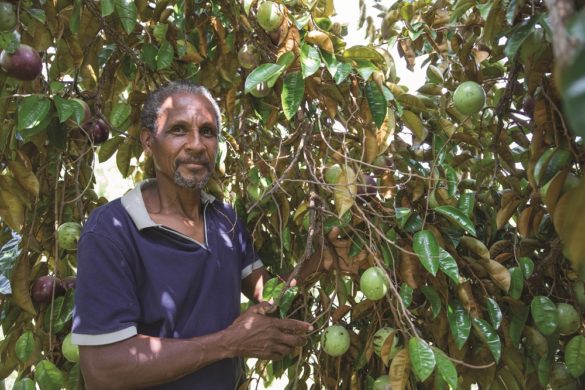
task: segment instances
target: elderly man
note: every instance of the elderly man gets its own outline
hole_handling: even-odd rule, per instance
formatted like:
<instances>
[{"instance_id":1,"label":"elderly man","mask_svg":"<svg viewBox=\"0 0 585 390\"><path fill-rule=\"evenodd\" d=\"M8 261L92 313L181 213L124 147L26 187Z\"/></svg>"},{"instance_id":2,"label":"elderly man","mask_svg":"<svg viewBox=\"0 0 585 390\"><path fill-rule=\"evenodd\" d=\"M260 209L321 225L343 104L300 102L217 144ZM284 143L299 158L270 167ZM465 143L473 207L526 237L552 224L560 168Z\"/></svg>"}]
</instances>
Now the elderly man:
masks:
<instances>
[{"instance_id":1,"label":"elderly man","mask_svg":"<svg viewBox=\"0 0 585 390\"><path fill-rule=\"evenodd\" d=\"M306 334L313 329L310 324L301 321L265 316L269 304L260 303L240 315L240 292L256 302L262 302L262 284L269 276L256 254L248 234L232 208L202 190L213 172L220 129L220 113L217 104L205 88L186 82L172 82L152 93L143 107L141 141L146 154L152 156L156 178L143 182L125 195L95 210L85 225L78 247L78 277L73 328L73 342L79 345L82 371L88 389L146 388L167 389L235 389L242 379L243 358L280 359L306 342Z\"/></svg>"}]
</instances>

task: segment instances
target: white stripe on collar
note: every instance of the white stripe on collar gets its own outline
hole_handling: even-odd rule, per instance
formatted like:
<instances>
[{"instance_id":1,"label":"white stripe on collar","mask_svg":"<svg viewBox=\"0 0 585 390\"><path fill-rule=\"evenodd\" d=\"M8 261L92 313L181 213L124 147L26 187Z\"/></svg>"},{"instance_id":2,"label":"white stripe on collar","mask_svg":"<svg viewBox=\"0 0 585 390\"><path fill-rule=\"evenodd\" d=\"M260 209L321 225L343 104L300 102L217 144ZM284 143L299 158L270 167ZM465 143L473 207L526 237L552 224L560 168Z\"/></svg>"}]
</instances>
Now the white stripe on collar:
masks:
<instances>
[{"instance_id":1,"label":"white stripe on collar","mask_svg":"<svg viewBox=\"0 0 585 390\"><path fill-rule=\"evenodd\" d=\"M155 182L157 179L147 179L137 184L135 188L131 190L121 197L121 203L139 230L140 230L150 227L161 226L153 221L147 211L142 194L142 187L147 184ZM210 203L216 200L214 196L203 191L201 191L201 200L203 204Z\"/></svg>"}]
</instances>

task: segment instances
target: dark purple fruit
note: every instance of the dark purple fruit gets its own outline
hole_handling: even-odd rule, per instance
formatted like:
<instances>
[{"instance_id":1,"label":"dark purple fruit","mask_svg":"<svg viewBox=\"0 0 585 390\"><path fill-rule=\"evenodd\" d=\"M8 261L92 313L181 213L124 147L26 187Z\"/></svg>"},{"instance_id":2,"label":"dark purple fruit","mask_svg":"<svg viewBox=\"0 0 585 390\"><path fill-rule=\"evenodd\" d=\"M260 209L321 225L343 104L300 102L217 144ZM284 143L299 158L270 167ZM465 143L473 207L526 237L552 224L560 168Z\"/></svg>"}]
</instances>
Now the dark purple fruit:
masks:
<instances>
[{"instance_id":1,"label":"dark purple fruit","mask_svg":"<svg viewBox=\"0 0 585 390\"><path fill-rule=\"evenodd\" d=\"M0 54L0 65L9 76L19 80L33 80L41 73L42 67L42 61L37 51L28 45L22 44L11 54L4 51Z\"/></svg>"},{"instance_id":2,"label":"dark purple fruit","mask_svg":"<svg viewBox=\"0 0 585 390\"><path fill-rule=\"evenodd\" d=\"M109 137L109 127L103 120L99 119L95 119L90 122L86 128L88 132L93 143L97 145L104 143Z\"/></svg>"},{"instance_id":3,"label":"dark purple fruit","mask_svg":"<svg viewBox=\"0 0 585 390\"><path fill-rule=\"evenodd\" d=\"M375 178L369 175L365 174L360 175L361 180L357 187L357 195L363 197L368 197L375 196L377 192L377 184Z\"/></svg>"},{"instance_id":4,"label":"dark purple fruit","mask_svg":"<svg viewBox=\"0 0 585 390\"><path fill-rule=\"evenodd\" d=\"M46 275L38 278L34 283L31 293L32 298L34 302L39 303L49 303L52 301L53 293L53 288L55 291L55 297L63 295L65 292L64 288L61 285L61 281L57 277L50 275Z\"/></svg>"}]
</instances>

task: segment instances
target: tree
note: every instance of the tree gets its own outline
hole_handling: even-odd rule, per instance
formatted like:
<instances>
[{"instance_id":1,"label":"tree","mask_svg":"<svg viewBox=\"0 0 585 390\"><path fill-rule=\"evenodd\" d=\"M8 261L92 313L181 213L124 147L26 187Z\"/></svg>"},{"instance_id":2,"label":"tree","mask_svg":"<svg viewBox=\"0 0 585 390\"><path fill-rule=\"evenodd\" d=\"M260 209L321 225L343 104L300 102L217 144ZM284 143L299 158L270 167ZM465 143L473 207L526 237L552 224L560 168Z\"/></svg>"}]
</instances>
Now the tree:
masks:
<instances>
[{"instance_id":1,"label":"tree","mask_svg":"<svg viewBox=\"0 0 585 390\"><path fill-rule=\"evenodd\" d=\"M64 358L60 347L70 330L76 251L62 248L55 232L64 222L83 222L94 208L108 201L95 194L94 162L115 158L120 173L137 181L149 175L149 161L144 157L138 139L140 106L148 92L169 79L192 79L208 87L218 98L225 119L217 172L207 190L233 203L250 230L261 257L274 272L293 270L338 227L347 245L336 250L311 288L302 290L271 279L265 294L278 302L279 314L312 321L318 331L299 355L276 362L259 362L249 374L249 382L262 378L267 384L287 372L291 388L305 388L307 379L324 388L372 388L375 379L386 373L393 388L469 388L473 382L484 388L578 388L585 380L585 340L581 321L585 307L584 226L585 184L581 177L584 160L583 63L585 58L582 2L512 1L399 1L390 6L376 0L377 16L368 15L365 5L359 1L360 20L371 43L347 48L344 27L332 21L333 0L276 0L266 20L257 21L258 2L209 0L147 1L107 0L11 1L16 23L1 24L0 42L5 58L25 43L41 55L43 72L29 81L3 61L0 73L0 244L0 317L4 338L0 343L0 379L17 370L20 387L33 380L43 389L76 388L80 382L79 365ZM328 356L319 345L321 331L331 324L344 325L351 337L350 349L339 357ZM360 291L360 276L371 266L383 267L388 290L381 300L365 299ZM405 61L411 69L422 60L427 67L425 84L416 92L401 84L394 61ZM456 88L465 81L475 81L486 102L477 110L453 101ZM34 299L38 279L48 282L49 301ZM401 58L392 58L388 50L396 44Z\"/></svg>"}]
</instances>

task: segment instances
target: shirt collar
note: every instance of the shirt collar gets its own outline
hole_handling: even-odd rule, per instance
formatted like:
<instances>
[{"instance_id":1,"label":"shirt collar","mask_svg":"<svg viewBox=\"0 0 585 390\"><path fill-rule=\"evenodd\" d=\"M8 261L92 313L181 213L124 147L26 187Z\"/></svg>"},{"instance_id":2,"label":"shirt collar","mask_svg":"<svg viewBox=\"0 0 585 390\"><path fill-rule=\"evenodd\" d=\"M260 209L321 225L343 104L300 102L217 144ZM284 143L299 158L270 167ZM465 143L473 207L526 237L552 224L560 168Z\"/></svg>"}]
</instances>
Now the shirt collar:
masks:
<instances>
[{"instance_id":1,"label":"shirt collar","mask_svg":"<svg viewBox=\"0 0 585 390\"><path fill-rule=\"evenodd\" d=\"M142 230L149 227L161 226L153 221L147 211L142 194L142 187L148 184L156 182L156 179L147 179L137 184L135 188L131 190L121 197L121 201L122 205L129 215L139 230ZM201 191L201 201L204 205L209 204L215 201L215 197L214 196L203 191Z\"/></svg>"}]
</instances>

